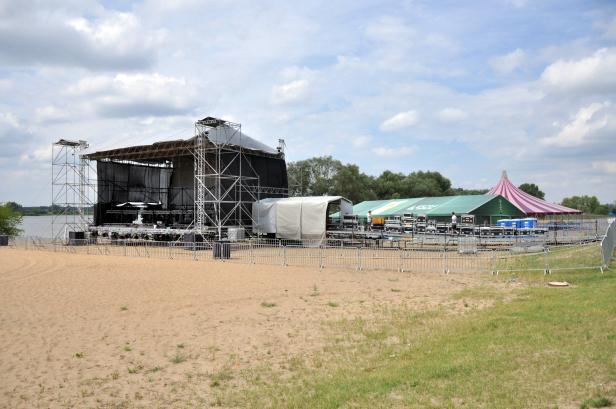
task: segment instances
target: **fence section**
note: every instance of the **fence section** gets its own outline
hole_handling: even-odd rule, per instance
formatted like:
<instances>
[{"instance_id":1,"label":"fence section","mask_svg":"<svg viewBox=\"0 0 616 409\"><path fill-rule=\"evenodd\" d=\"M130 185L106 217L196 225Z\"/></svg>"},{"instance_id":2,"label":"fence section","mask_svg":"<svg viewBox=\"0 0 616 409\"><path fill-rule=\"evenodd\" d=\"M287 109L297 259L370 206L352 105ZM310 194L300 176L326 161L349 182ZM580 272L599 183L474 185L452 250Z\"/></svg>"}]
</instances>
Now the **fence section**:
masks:
<instances>
[{"instance_id":1,"label":"fence section","mask_svg":"<svg viewBox=\"0 0 616 409\"><path fill-rule=\"evenodd\" d=\"M608 267L610 261L615 259L614 254L614 250L616 243L616 222L612 222L607 229L606 233L601 243L602 264L604 268Z\"/></svg>"},{"instance_id":2,"label":"fence section","mask_svg":"<svg viewBox=\"0 0 616 409\"><path fill-rule=\"evenodd\" d=\"M497 242L487 242L475 237L469 237L458 240L443 238L428 240L378 240L374 242L330 240L326 242L305 240L250 240L242 242L162 242L143 240L52 240L35 237L21 237L9 240L9 247L13 248L105 256L109 255L144 258L199 260L221 260L229 262L327 267L343 267L359 269L380 269L405 271L466 272L489 272L493 273L525 271L543 271L547 273L556 270L588 268L606 268L614 257L613 253L616 242L616 223L611 223L602 242L581 242L574 245L548 246L545 240L534 238L508 245Z\"/></svg>"}]
</instances>

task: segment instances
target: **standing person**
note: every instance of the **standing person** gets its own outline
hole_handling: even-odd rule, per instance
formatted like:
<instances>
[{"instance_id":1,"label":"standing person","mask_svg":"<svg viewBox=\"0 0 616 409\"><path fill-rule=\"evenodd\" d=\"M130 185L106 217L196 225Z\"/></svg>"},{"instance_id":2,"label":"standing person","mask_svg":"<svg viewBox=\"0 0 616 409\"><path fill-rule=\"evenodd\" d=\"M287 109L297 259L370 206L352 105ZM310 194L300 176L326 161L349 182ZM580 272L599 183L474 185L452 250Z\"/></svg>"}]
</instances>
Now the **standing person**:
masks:
<instances>
[{"instance_id":1,"label":"standing person","mask_svg":"<svg viewBox=\"0 0 616 409\"><path fill-rule=\"evenodd\" d=\"M457 221L457 217L453 211L452 214L452 235L457 233L456 229Z\"/></svg>"},{"instance_id":2,"label":"standing person","mask_svg":"<svg viewBox=\"0 0 616 409\"><path fill-rule=\"evenodd\" d=\"M370 210L368 213L366 222L367 222L368 231L372 231L372 215Z\"/></svg>"}]
</instances>

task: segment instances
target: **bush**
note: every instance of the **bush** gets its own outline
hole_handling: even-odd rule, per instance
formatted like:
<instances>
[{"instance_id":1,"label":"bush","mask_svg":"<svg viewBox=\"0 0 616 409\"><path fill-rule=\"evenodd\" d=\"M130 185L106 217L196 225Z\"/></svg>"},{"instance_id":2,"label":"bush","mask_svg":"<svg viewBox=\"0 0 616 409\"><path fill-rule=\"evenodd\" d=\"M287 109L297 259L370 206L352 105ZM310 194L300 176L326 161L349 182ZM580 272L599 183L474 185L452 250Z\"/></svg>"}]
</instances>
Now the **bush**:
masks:
<instances>
[{"instance_id":1,"label":"bush","mask_svg":"<svg viewBox=\"0 0 616 409\"><path fill-rule=\"evenodd\" d=\"M0 203L0 235L17 236L24 231L17 228L22 223L22 215L19 213L14 211L9 203Z\"/></svg>"}]
</instances>

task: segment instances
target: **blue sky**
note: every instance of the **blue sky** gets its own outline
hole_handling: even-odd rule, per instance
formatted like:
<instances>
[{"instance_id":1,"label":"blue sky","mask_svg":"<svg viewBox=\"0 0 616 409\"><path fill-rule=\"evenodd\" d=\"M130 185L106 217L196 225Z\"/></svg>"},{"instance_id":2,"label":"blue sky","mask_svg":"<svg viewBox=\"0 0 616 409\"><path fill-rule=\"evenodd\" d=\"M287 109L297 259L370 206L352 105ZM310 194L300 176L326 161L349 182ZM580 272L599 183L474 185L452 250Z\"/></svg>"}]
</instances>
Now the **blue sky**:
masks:
<instances>
[{"instance_id":1,"label":"blue sky","mask_svg":"<svg viewBox=\"0 0 616 409\"><path fill-rule=\"evenodd\" d=\"M242 123L243 132L273 147L285 138L288 162L327 154L346 163L358 164L362 172L377 175L386 170L407 173L419 170L439 171L451 180L454 187L489 188L497 183L504 168L514 184L535 183L546 193L546 199L555 203L573 195L594 194L604 203L616 200L616 3L612 1L373 1L331 2L159 0L131 1L0 1L0 175L0 201L15 201L25 206L51 203L51 144L61 138L84 139L93 144L108 139L190 128L199 117L216 116Z\"/></svg>"}]
</instances>

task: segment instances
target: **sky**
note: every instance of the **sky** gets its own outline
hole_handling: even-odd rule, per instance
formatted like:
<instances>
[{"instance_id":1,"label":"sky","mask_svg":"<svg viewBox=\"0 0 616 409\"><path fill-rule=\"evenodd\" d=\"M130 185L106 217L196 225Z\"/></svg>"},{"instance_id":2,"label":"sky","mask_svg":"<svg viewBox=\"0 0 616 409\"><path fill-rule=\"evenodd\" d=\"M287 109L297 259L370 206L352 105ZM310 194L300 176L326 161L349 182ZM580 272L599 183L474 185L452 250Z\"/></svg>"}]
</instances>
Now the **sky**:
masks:
<instances>
[{"instance_id":1,"label":"sky","mask_svg":"<svg viewBox=\"0 0 616 409\"><path fill-rule=\"evenodd\" d=\"M190 0L98 1L90 0L0 1L0 202L13 201L26 206L51 205L51 145L60 139L85 140L92 145L113 139L191 128L196 120L210 115L242 124L242 132L275 148L284 138L287 162L328 155L345 163L357 164L362 172L377 176L387 169L395 172L438 171L451 180L453 186L469 189L490 188L497 184L504 168L513 184L536 183L552 203L576 195L596 195L603 204L616 200L616 2L587 0L367 1Z\"/></svg>"}]
</instances>

